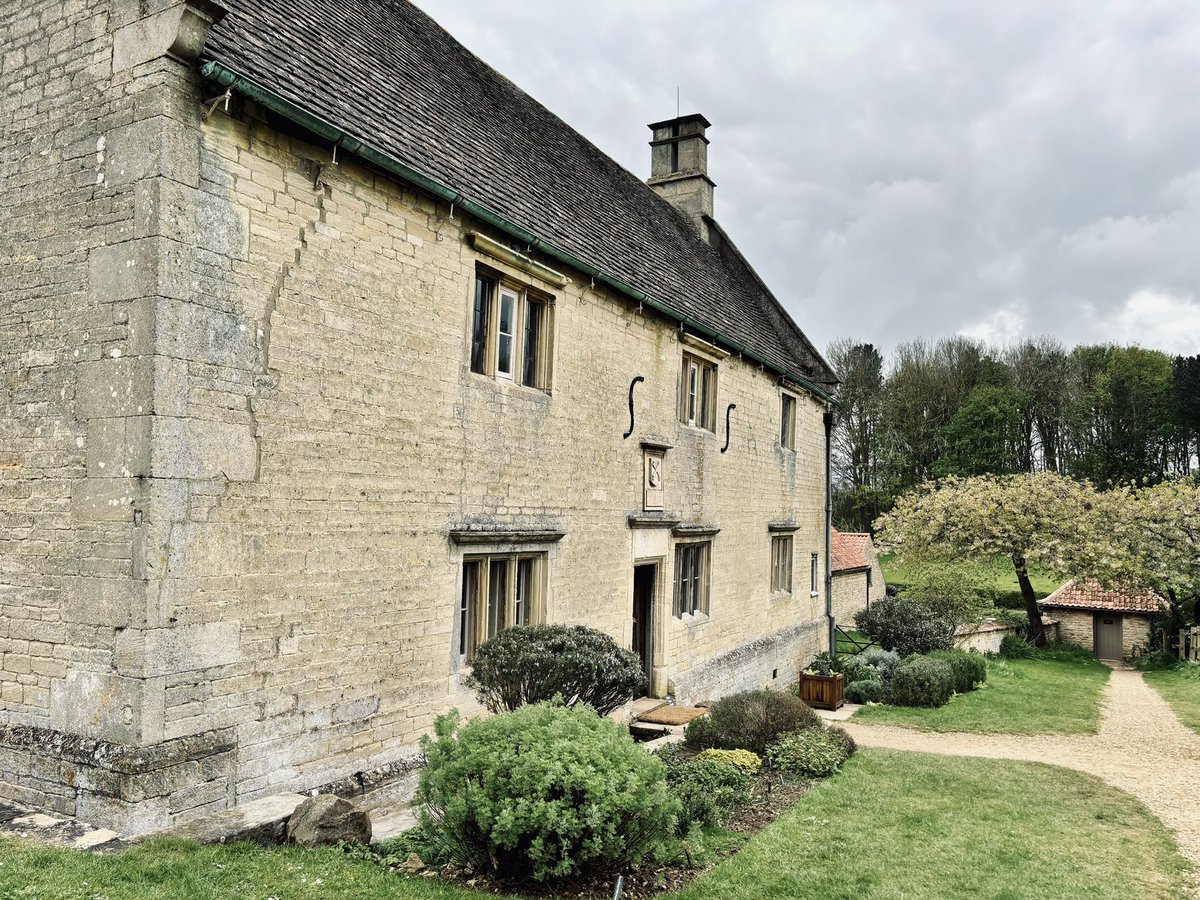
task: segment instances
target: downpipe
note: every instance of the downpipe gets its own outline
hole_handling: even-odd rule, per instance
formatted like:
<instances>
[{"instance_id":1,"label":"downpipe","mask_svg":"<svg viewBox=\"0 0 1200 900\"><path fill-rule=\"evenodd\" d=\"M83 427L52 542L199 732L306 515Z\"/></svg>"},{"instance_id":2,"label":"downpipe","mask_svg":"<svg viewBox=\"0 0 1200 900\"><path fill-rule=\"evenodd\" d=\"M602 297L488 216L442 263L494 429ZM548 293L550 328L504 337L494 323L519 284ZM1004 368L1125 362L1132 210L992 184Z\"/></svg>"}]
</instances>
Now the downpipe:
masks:
<instances>
[{"instance_id":1,"label":"downpipe","mask_svg":"<svg viewBox=\"0 0 1200 900\"><path fill-rule=\"evenodd\" d=\"M832 432L834 417L832 406L828 402L823 416L825 439L825 500L824 519L825 541L825 575L824 579L825 595L825 609L828 626L828 650L832 655L836 647L836 640L835 636L836 624L833 613L832 594L832 551L831 547L832 527L832 473L831 469L832 449Z\"/></svg>"}]
</instances>

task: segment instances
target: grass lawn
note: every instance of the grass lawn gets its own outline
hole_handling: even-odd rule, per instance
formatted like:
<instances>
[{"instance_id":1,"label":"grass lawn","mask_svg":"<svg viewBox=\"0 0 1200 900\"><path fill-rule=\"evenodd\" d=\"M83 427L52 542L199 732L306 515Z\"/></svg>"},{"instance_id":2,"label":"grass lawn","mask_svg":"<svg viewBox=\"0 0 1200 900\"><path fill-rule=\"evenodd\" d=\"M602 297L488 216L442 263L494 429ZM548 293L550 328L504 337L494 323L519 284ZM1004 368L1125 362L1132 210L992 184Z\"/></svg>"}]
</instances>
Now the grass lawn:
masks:
<instances>
[{"instance_id":1,"label":"grass lawn","mask_svg":"<svg viewBox=\"0 0 1200 900\"><path fill-rule=\"evenodd\" d=\"M1176 714L1185 725L1200 734L1200 665L1188 665L1172 670L1148 672L1144 674L1145 681L1156 689L1160 694L1172 707Z\"/></svg>"},{"instance_id":2,"label":"grass lawn","mask_svg":"<svg viewBox=\"0 0 1200 900\"><path fill-rule=\"evenodd\" d=\"M268 900L332 900L344 898L359 900L478 900L483 896L442 885L433 879L399 877L372 863L353 859L336 849L308 850L292 847L264 848L249 844L202 846L175 840L159 840L117 855L97 856L71 850L51 849L11 840L0 843L0 900L125 900L130 897L139 900Z\"/></svg>"},{"instance_id":3,"label":"grass lawn","mask_svg":"<svg viewBox=\"0 0 1200 900\"><path fill-rule=\"evenodd\" d=\"M677 896L683 900L759 900L763 898L1018 898L1051 898L1055 900L1181 897L1184 865L1166 829L1134 799L1089 776L1040 764L956 758L869 749L856 755L839 775L816 788L796 807L762 832L739 855L710 871Z\"/></svg>"},{"instance_id":4,"label":"grass lawn","mask_svg":"<svg viewBox=\"0 0 1200 900\"><path fill-rule=\"evenodd\" d=\"M1002 558L997 558L991 567L993 574L992 585L996 593L995 604L998 608L1024 609L1024 605L1016 575L1011 562ZM888 585L895 585L900 591L908 584L909 576L906 567L898 563L893 555L883 554L878 558ZM1061 582L1036 570L1030 570L1030 580L1037 599L1041 600L1061 586Z\"/></svg>"},{"instance_id":5,"label":"grass lawn","mask_svg":"<svg viewBox=\"0 0 1200 900\"><path fill-rule=\"evenodd\" d=\"M1179 896L1182 863L1166 830L1131 798L1088 776L1038 764L939 757L868 749L855 756L841 773L806 795L797 806L748 842L743 851L705 874L676 897L686 900L795 900L802 898L1000 897L1023 898L1163 898ZM444 886L434 879L390 874L378 865L330 849L317 851L237 845L200 847L182 842L160 840L116 856L99 856L11 841L0 842L0 900L100 900L233 899L242 900L342 898L412 900L482 900L487 895Z\"/></svg>"},{"instance_id":6,"label":"grass lawn","mask_svg":"<svg viewBox=\"0 0 1200 900\"><path fill-rule=\"evenodd\" d=\"M988 658L987 682L971 694L955 695L944 707L931 709L877 705L864 707L854 717L855 722L888 724L928 731L1019 734L1085 734L1098 732L1100 717L1100 695L1111 671L1090 656L1065 656L1015 660Z\"/></svg>"}]
</instances>

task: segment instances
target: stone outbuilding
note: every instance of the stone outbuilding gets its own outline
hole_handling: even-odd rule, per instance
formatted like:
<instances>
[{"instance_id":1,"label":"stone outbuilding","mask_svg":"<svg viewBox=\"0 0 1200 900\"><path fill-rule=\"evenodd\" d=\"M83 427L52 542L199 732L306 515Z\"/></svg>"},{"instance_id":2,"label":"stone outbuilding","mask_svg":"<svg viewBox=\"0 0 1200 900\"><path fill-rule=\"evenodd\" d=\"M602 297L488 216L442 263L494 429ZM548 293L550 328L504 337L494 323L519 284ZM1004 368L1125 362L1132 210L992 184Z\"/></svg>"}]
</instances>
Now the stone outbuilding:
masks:
<instances>
[{"instance_id":1,"label":"stone outbuilding","mask_svg":"<svg viewBox=\"0 0 1200 900\"><path fill-rule=\"evenodd\" d=\"M835 621L845 629L853 628L853 615L886 595L886 585L870 533L845 533L835 529L831 531L832 579L832 605Z\"/></svg>"},{"instance_id":2,"label":"stone outbuilding","mask_svg":"<svg viewBox=\"0 0 1200 900\"><path fill-rule=\"evenodd\" d=\"M1096 580L1070 580L1041 602L1042 608L1058 620L1058 636L1061 641L1078 644L1092 650L1099 659L1113 660L1127 658L1134 647L1149 644L1151 619L1162 611L1162 602L1154 593L1136 590L1106 589Z\"/></svg>"}]
</instances>

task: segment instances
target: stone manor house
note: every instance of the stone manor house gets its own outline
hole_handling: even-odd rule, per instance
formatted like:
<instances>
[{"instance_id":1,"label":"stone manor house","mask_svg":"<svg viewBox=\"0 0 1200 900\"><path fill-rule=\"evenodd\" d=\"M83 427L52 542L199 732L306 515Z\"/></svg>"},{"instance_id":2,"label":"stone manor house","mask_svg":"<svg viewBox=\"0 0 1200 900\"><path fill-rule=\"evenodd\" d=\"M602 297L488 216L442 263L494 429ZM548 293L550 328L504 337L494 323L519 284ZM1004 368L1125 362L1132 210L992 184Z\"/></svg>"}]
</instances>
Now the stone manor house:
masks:
<instances>
[{"instance_id":1,"label":"stone manor house","mask_svg":"<svg viewBox=\"0 0 1200 900\"><path fill-rule=\"evenodd\" d=\"M631 175L403 0L240 0L227 11L212 0L22 0L0 15L0 796L136 834L280 791L313 789L360 772L404 768L438 713L474 705L463 679L477 645L508 625L546 621L593 625L642 655L654 694L690 702L749 687L786 686L829 639L828 432L834 374L714 219L705 118L692 114L652 124L650 181Z\"/></svg>"}]
</instances>

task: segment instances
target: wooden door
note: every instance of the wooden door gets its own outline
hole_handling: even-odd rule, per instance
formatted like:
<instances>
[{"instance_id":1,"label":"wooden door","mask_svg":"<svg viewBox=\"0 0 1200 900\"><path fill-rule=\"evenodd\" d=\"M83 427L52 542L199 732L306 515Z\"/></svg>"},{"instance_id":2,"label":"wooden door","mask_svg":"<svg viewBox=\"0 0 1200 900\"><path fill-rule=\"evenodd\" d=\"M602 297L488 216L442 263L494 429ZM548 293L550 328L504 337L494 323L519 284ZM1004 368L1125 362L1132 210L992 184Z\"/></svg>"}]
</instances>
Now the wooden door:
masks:
<instances>
[{"instance_id":1,"label":"wooden door","mask_svg":"<svg viewBox=\"0 0 1200 900\"><path fill-rule=\"evenodd\" d=\"M1118 614L1108 614L1096 613L1094 617L1094 652L1098 658L1108 660L1118 660L1122 659L1123 636L1122 617Z\"/></svg>"},{"instance_id":2,"label":"wooden door","mask_svg":"<svg viewBox=\"0 0 1200 900\"><path fill-rule=\"evenodd\" d=\"M653 632L652 625L655 584L657 580L657 564L637 565L634 570L632 651L640 657L647 680L652 678L653 644Z\"/></svg>"}]
</instances>

